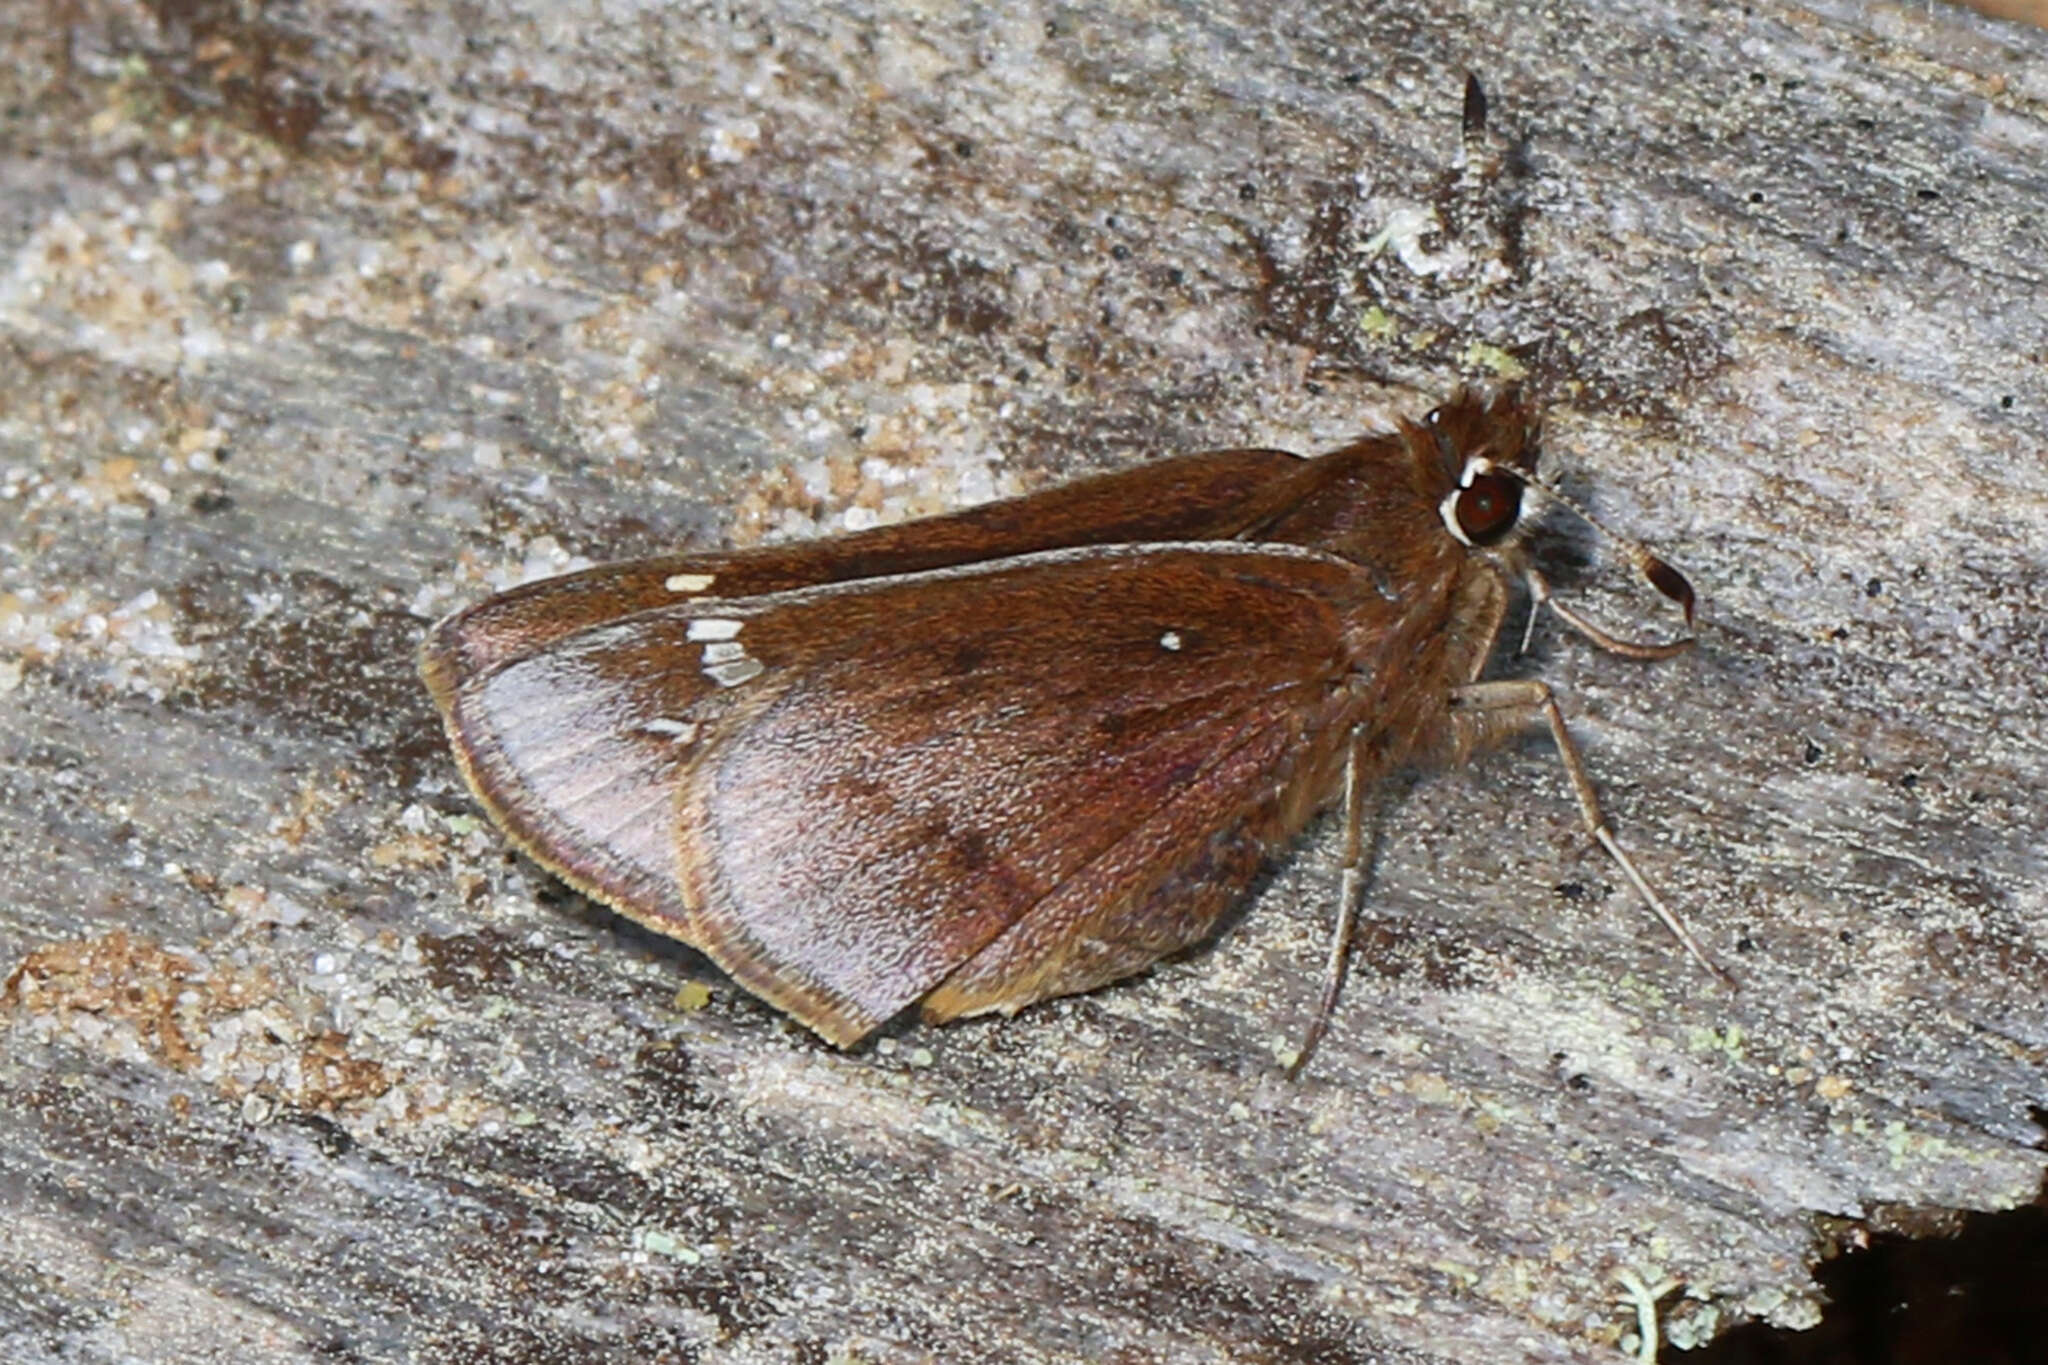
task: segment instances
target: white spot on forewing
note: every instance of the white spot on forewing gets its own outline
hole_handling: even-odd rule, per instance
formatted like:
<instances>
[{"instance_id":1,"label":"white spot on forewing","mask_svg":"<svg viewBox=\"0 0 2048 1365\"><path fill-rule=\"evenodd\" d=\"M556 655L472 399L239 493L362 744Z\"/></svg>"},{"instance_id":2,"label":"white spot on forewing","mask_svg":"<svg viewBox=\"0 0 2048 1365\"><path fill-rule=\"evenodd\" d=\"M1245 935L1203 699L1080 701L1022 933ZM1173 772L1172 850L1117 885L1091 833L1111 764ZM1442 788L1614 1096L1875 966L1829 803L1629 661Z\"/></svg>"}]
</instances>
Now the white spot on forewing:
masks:
<instances>
[{"instance_id":1,"label":"white spot on forewing","mask_svg":"<svg viewBox=\"0 0 2048 1365\"><path fill-rule=\"evenodd\" d=\"M640 727L643 732L671 738L680 743L688 743L694 740L697 734L698 728L697 723L670 718L657 718L646 722Z\"/></svg>"},{"instance_id":2,"label":"white spot on forewing","mask_svg":"<svg viewBox=\"0 0 2048 1365\"><path fill-rule=\"evenodd\" d=\"M667 590L678 593L691 594L701 593L709 589L715 581L715 575L700 573L677 573L665 579L664 586Z\"/></svg>"},{"instance_id":3,"label":"white spot on forewing","mask_svg":"<svg viewBox=\"0 0 2048 1365\"><path fill-rule=\"evenodd\" d=\"M736 641L717 641L705 645L703 652L703 660L706 665L723 664L747 657L745 647Z\"/></svg>"},{"instance_id":4,"label":"white spot on forewing","mask_svg":"<svg viewBox=\"0 0 2048 1365\"><path fill-rule=\"evenodd\" d=\"M1160 635L1158 643L1161 648L1170 652L1179 652L1183 646L1183 639L1178 631L1169 630Z\"/></svg>"},{"instance_id":5,"label":"white spot on forewing","mask_svg":"<svg viewBox=\"0 0 2048 1365\"><path fill-rule=\"evenodd\" d=\"M765 666L757 659L743 654L736 658L715 663L707 661L703 671L713 682L722 687L738 686L765 672Z\"/></svg>"},{"instance_id":6,"label":"white spot on forewing","mask_svg":"<svg viewBox=\"0 0 2048 1365\"><path fill-rule=\"evenodd\" d=\"M690 620L685 637L692 641L720 641L731 640L739 634L744 622L738 619L720 618L702 618Z\"/></svg>"}]
</instances>

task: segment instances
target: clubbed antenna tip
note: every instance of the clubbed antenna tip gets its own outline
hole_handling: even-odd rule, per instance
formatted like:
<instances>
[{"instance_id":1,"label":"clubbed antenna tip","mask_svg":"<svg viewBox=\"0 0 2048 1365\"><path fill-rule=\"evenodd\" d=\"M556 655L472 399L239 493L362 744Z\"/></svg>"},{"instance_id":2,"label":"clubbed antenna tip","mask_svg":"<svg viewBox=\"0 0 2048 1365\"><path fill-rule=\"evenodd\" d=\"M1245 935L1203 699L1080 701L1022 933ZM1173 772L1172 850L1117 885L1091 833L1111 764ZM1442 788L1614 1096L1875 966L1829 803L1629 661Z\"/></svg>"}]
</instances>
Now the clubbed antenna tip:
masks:
<instances>
[{"instance_id":1,"label":"clubbed antenna tip","mask_svg":"<svg viewBox=\"0 0 2048 1365\"><path fill-rule=\"evenodd\" d=\"M1640 570L1655 589L1681 607L1689 630L1695 626L1695 596L1691 585L1684 575L1667 563L1644 550L1641 556Z\"/></svg>"}]
</instances>

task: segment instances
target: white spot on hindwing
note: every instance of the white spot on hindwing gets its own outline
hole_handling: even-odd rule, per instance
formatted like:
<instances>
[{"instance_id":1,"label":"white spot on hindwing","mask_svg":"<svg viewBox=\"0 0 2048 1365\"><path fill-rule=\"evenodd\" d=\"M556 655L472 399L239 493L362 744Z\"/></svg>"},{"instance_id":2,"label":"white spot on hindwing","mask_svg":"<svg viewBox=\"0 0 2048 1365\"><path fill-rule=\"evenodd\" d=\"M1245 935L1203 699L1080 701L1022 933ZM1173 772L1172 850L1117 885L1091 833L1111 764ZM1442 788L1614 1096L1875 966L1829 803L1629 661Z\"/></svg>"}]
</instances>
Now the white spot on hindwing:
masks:
<instances>
[{"instance_id":1,"label":"white spot on hindwing","mask_svg":"<svg viewBox=\"0 0 2048 1365\"><path fill-rule=\"evenodd\" d=\"M712 586L716 575L700 573L679 573L665 578L664 587L669 591L686 594L695 594L704 592Z\"/></svg>"},{"instance_id":2,"label":"white spot on hindwing","mask_svg":"<svg viewBox=\"0 0 2048 1365\"><path fill-rule=\"evenodd\" d=\"M670 738L681 744L688 744L696 738L698 726L693 722L664 717L647 721L640 727L643 732Z\"/></svg>"},{"instance_id":3,"label":"white spot on hindwing","mask_svg":"<svg viewBox=\"0 0 2048 1365\"><path fill-rule=\"evenodd\" d=\"M1172 630L1168 630L1161 634L1158 641L1159 647L1169 652L1179 652L1183 647L1183 638L1179 632Z\"/></svg>"}]
</instances>

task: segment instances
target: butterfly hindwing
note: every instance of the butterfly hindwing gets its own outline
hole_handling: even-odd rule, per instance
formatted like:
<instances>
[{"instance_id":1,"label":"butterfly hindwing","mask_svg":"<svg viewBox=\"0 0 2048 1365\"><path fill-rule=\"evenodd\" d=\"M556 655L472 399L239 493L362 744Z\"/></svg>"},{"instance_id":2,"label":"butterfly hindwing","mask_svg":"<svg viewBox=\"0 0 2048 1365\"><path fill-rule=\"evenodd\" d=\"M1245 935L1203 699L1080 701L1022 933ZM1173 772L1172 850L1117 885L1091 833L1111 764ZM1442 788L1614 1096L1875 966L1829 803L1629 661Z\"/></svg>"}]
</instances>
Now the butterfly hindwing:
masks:
<instances>
[{"instance_id":1,"label":"butterfly hindwing","mask_svg":"<svg viewBox=\"0 0 2048 1365\"><path fill-rule=\"evenodd\" d=\"M687 667L727 670L732 709L705 733L676 780L675 842L687 937L747 987L836 1042L849 1043L924 995L1037 911L1040 928L1130 909L1207 847L1185 829L1229 828L1228 812L1256 808L1314 753L1303 734L1341 725L1366 621L1393 610L1353 565L1312 551L1227 544L1103 547L1028 556L963 569L733 604L725 617L654 613L642 621L684 647ZM991 1008L1089 972L1036 952L1027 926L973 997ZM1114 933L1195 935L1215 909L1193 929L1113 924Z\"/></svg>"}]
</instances>

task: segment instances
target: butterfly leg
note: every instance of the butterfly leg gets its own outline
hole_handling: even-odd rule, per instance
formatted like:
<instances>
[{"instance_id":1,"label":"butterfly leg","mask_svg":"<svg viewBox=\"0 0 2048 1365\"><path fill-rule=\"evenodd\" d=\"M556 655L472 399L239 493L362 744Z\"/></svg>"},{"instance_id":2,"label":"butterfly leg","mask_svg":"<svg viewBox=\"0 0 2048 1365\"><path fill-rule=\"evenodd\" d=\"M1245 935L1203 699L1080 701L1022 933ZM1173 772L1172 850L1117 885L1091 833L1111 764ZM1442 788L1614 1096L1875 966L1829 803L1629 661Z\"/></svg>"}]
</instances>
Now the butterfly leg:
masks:
<instances>
[{"instance_id":1,"label":"butterfly leg","mask_svg":"<svg viewBox=\"0 0 2048 1365\"><path fill-rule=\"evenodd\" d=\"M1666 906L1613 835L1606 822L1580 752L1571 737L1551 687L1539 680L1498 680L1471 684L1452 689L1453 722L1467 737L1467 747L1477 747L1485 737L1512 726L1525 725L1540 717L1546 722L1580 808L1583 822L1592 838L1608 852L1649 907L1705 970L1730 988L1734 980L1710 959L1680 918Z\"/></svg>"},{"instance_id":2,"label":"butterfly leg","mask_svg":"<svg viewBox=\"0 0 2048 1365\"><path fill-rule=\"evenodd\" d=\"M1354 731L1348 743L1344 782L1344 806L1346 829L1337 921L1332 934L1321 996L1314 1016L1286 1072L1290 1079L1297 1077L1324 1036L1345 978L1358 909L1375 850L1364 834L1368 822L1376 827L1379 810L1378 787L1368 776L1371 769L1361 752L1365 740L1361 732Z\"/></svg>"}]
</instances>

